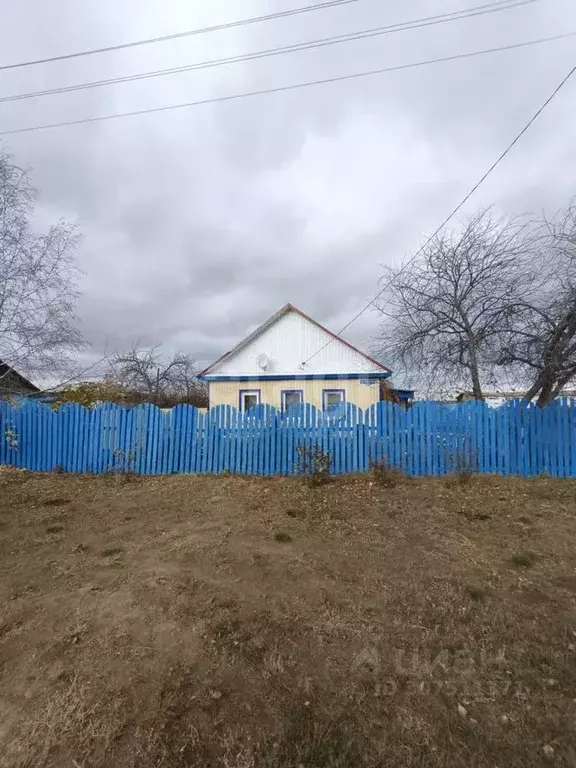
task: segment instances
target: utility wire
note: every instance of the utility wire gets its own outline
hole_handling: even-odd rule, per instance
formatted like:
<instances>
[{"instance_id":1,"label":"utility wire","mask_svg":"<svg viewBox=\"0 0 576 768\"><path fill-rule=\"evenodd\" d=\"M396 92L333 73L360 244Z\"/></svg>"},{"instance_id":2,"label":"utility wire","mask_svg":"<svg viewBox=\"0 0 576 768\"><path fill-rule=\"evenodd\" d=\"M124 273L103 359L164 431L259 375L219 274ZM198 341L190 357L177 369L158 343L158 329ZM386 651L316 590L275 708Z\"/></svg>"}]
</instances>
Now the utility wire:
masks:
<instances>
[{"instance_id":1,"label":"utility wire","mask_svg":"<svg viewBox=\"0 0 576 768\"><path fill-rule=\"evenodd\" d=\"M317 39L230 57L209 60L187 65L101 80L44 90L0 97L0 103L29 99L148 79L248 61L328 46L399 32L408 31L493 13L531 4L541 0L499 0L499 1L470 8L393 24L330 37Z\"/></svg>"},{"instance_id":2,"label":"utility wire","mask_svg":"<svg viewBox=\"0 0 576 768\"><path fill-rule=\"evenodd\" d=\"M358 2L358 0L328 0L324 2L260 16L247 18L232 22L223 23L211 26L153 38L144 39L116 45L94 49L90 49L62 55L4 65L0 65L0 71L26 67L115 51L188 37L268 21L331 8Z\"/></svg>"},{"instance_id":3,"label":"utility wire","mask_svg":"<svg viewBox=\"0 0 576 768\"><path fill-rule=\"evenodd\" d=\"M1 131L0 136L19 134L42 130L86 124L109 120L181 109L260 96L352 80L397 71L417 68L428 65L453 61L505 51L519 49L530 46L547 43L576 36L576 30L564 34L503 46L444 57L360 72L356 73L283 86L278 86L265 89L209 98L196 101L176 104L80 119L53 123Z\"/></svg>"},{"instance_id":4,"label":"utility wire","mask_svg":"<svg viewBox=\"0 0 576 768\"><path fill-rule=\"evenodd\" d=\"M466 203L508 154L530 128L563 87L576 72L575 65L562 80L516 136L458 204L431 235L402 268L404 269L414 262L417 258L441 231L444 227ZM341 335L345 331L365 312L371 307L374 303L390 286L389 280L384 287L347 323L340 330L337 335ZM303 366L331 344L334 339L331 337L327 342L303 362Z\"/></svg>"}]
</instances>

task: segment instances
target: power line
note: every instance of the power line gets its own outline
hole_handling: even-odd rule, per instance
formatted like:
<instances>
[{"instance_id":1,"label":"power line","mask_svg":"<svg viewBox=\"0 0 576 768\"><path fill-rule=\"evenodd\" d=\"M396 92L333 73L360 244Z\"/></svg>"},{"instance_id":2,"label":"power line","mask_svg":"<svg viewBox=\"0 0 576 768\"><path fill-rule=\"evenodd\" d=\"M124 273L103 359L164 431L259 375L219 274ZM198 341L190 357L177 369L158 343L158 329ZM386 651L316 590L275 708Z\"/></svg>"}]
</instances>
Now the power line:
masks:
<instances>
[{"instance_id":1,"label":"power line","mask_svg":"<svg viewBox=\"0 0 576 768\"><path fill-rule=\"evenodd\" d=\"M339 76L283 86L279 86L236 94L214 97L196 101L99 116L1 131L0 136L11 135L56 128L73 126L109 120L163 112L168 111L242 99L328 84L342 82L402 70L417 68L428 65L447 62L542 44L576 36L576 30L565 34L503 46L433 59Z\"/></svg>"},{"instance_id":2,"label":"power line","mask_svg":"<svg viewBox=\"0 0 576 768\"><path fill-rule=\"evenodd\" d=\"M539 0L499 0L495 2L461 10L368 29L346 34L312 40L235 56L199 62L194 64L152 71L44 90L0 97L0 103L23 100L136 81L254 60L262 58L324 47L393 33L413 30L507 10L541 1Z\"/></svg>"},{"instance_id":3,"label":"power line","mask_svg":"<svg viewBox=\"0 0 576 768\"><path fill-rule=\"evenodd\" d=\"M460 202L451 212L434 232L416 252L402 268L404 269L416 260L417 258L472 196L508 154L552 101L558 93L576 72L575 65L562 80L516 136L475 184ZM336 334L340 335L350 327L359 317L371 307L374 303L390 286L389 282ZM327 342L301 364L305 365L313 358L331 344L333 340L332 336Z\"/></svg>"},{"instance_id":4,"label":"power line","mask_svg":"<svg viewBox=\"0 0 576 768\"><path fill-rule=\"evenodd\" d=\"M0 71L26 67L104 53L179 39L267 21L331 8L358 2L358 0L328 0L324 2L260 16L243 19L233 22L227 22L211 26L153 38L144 39L116 45L82 51L56 56L4 65L0 65Z\"/></svg>"}]
</instances>

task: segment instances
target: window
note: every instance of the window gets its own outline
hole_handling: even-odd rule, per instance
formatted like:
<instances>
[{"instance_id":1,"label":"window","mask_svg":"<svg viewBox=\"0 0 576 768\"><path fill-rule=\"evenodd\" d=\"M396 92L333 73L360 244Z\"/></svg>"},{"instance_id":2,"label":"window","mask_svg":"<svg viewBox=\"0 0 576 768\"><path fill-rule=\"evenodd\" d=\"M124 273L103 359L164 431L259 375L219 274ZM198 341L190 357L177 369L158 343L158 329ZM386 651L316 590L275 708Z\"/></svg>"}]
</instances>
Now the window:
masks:
<instances>
[{"instance_id":1,"label":"window","mask_svg":"<svg viewBox=\"0 0 576 768\"><path fill-rule=\"evenodd\" d=\"M282 404L283 411L287 409L291 406L301 404L303 401L303 390L283 390L281 394Z\"/></svg>"},{"instance_id":2,"label":"window","mask_svg":"<svg viewBox=\"0 0 576 768\"><path fill-rule=\"evenodd\" d=\"M345 391L340 389L323 389L323 408L325 409L339 404L345 402Z\"/></svg>"},{"instance_id":3,"label":"window","mask_svg":"<svg viewBox=\"0 0 576 768\"><path fill-rule=\"evenodd\" d=\"M245 412L257 405L260 404L260 390L240 390L239 405L240 411Z\"/></svg>"}]
</instances>

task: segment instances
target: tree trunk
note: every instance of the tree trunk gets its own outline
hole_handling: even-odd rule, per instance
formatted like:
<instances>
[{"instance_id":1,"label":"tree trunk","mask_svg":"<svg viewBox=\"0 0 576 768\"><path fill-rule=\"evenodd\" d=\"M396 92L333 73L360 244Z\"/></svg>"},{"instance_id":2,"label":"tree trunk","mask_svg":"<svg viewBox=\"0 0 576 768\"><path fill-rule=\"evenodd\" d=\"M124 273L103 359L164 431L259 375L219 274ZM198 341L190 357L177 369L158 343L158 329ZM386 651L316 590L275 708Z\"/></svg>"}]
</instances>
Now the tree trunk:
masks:
<instances>
[{"instance_id":1,"label":"tree trunk","mask_svg":"<svg viewBox=\"0 0 576 768\"><path fill-rule=\"evenodd\" d=\"M470 368L472 380L472 389L473 395L476 400L484 400L478 369L478 363L475 344L472 340L470 346Z\"/></svg>"},{"instance_id":2,"label":"tree trunk","mask_svg":"<svg viewBox=\"0 0 576 768\"><path fill-rule=\"evenodd\" d=\"M544 387L551 386L549 383L551 378L549 372L545 371L541 371L532 385L527 391L524 396L523 399L527 401L532 401L541 391Z\"/></svg>"},{"instance_id":3,"label":"tree trunk","mask_svg":"<svg viewBox=\"0 0 576 768\"><path fill-rule=\"evenodd\" d=\"M542 388L538 397L537 402L537 406L543 407L547 405L554 397L554 388L552 382L548 381Z\"/></svg>"},{"instance_id":4,"label":"tree trunk","mask_svg":"<svg viewBox=\"0 0 576 768\"><path fill-rule=\"evenodd\" d=\"M526 392L523 397L523 399L529 402L533 400L533 398L537 395L541 388L541 386L538 379L534 383Z\"/></svg>"},{"instance_id":5,"label":"tree trunk","mask_svg":"<svg viewBox=\"0 0 576 768\"><path fill-rule=\"evenodd\" d=\"M160 381L160 368L157 368L156 374L155 393L154 401L157 406L158 406L159 393Z\"/></svg>"}]
</instances>

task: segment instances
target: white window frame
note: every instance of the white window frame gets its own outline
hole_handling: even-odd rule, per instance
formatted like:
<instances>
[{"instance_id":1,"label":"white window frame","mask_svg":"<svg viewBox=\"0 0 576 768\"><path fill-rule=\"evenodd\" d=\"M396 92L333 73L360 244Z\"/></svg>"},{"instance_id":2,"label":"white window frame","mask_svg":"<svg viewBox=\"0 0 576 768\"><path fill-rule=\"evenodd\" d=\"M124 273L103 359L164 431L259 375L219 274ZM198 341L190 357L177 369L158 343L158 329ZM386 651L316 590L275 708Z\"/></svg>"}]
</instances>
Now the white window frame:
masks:
<instances>
[{"instance_id":1,"label":"white window frame","mask_svg":"<svg viewBox=\"0 0 576 768\"><path fill-rule=\"evenodd\" d=\"M322 398L322 405L324 410L335 405L342 404L346 402L346 393L344 389L340 388L327 388L323 389ZM327 401L328 396L333 394L338 394L339 398L338 403L334 403L328 404Z\"/></svg>"},{"instance_id":2,"label":"white window frame","mask_svg":"<svg viewBox=\"0 0 576 768\"><path fill-rule=\"evenodd\" d=\"M249 412L250 408L246 408L245 401L244 397L248 395L252 396L256 396L256 405L260 405L261 401L261 393L260 389L242 389L239 393L239 403L240 411L243 413Z\"/></svg>"},{"instance_id":3,"label":"white window frame","mask_svg":"<svg viewBox=\"0 0 576 768\"><path fill-rule=\"evenodd\" d=\"M287 410L287 406L286 397L288 394L292 394L299 393L299 402L298 404L302 405L304 401L304 394L302 389L289 389L285 390L282 390L281 395L281 402L282 410Z\"/></svg>"}]
</instances>

